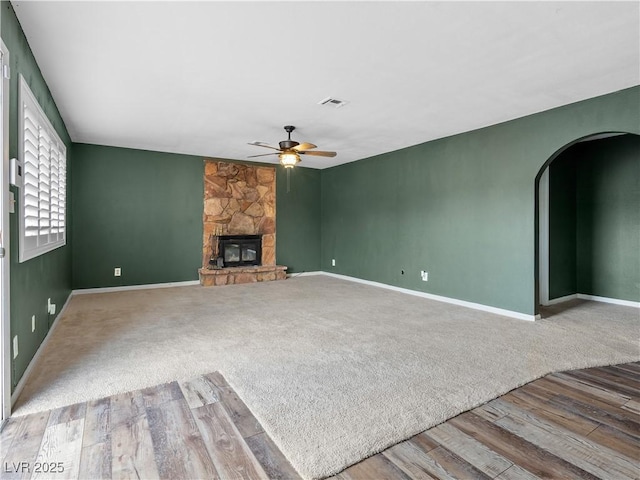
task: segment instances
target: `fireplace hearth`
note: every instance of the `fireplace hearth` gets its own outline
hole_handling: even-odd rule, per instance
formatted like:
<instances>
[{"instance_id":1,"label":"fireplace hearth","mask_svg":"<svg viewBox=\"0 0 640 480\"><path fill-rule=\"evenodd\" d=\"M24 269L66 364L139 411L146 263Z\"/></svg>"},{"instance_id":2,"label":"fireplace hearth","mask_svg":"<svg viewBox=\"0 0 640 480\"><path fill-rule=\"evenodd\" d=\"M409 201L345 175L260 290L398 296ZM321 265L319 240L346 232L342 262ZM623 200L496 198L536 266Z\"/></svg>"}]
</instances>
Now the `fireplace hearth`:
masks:
<instances>
[{"instance_id":1,"label":"fireplace hearth","mask_svg":"<svg viewBox=\"0 0 640 480\"><path fill-rule=\"evenodd\" d=\"M257 266L261 265L262 235L227 235L219 237L219 251L223 263L223 267Z\"/></svg>"}]
</instances>

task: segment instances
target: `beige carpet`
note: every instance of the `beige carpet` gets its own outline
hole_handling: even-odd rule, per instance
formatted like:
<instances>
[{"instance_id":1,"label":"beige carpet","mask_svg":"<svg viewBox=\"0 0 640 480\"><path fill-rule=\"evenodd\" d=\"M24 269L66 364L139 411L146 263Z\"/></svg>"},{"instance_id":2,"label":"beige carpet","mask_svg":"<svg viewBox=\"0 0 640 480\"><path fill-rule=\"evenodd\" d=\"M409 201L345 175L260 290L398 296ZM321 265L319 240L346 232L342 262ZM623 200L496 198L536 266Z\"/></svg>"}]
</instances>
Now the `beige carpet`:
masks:
<instances>
[{"instance_id":1,"label":"beige carpet","mask_svg":"<svg viewBox=\"0 0 640 480\"><path fill-rule=\"evenodd\" d=\"M207 288L185 287L73 296L16 407L19 415L220 370L298 471L306 478L324 477L465 410L482 403L549 372L639 360L640 315L638 309L588 302L574 302L571 308L536 323L516 320L324 276L294 278L283 282Z\"/></svg>"}]
</instances>

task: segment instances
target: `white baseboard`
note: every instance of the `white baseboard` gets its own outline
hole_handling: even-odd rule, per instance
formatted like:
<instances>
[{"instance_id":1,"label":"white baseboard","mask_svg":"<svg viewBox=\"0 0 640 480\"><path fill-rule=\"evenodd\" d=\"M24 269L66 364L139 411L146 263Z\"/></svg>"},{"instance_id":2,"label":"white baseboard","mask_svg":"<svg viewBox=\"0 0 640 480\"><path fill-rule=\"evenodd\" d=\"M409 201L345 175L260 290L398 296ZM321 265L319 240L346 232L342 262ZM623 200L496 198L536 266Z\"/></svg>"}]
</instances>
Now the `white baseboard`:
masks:
<instances>
[{"instance_id":1,"label":"white baseboard","mask_svg":"<svg viewBox=\"0 0 640 480\"><path fill-rule=\"evenodd\" d=\"M540 315L530 315L480 304L442 296L427 293L403 288L372 281L361 279L354 277L322 271L320 274L355 282L391 290L436 301L452 304L504 316L521 320L532 321L540 319Z\"/></svg>"},{"instance_id":2,"label":"white baseboard","mask_svg":"<svg viewBox=\"0 0 640 480\"><path fill-rule=\"evenodd\" d=\"M13 406L26 384L28 378L31 374L38 359L41 355L46 345L50 339L54 330L58 324L58 321L65 311L69 303L73 293L70 293L66 300L64 305L55 318L53 323L47 334L39 346L35 354L29 363L18 383L14 389L11 396L11 405Z\"/></svg>"},{"instance_id":3,"label":"white baseboard","mask_svg":"<svg viewBox=\"0 0 640 480\"><path fill-rule=\"evenodd\" d=\"M583 294L577 294L577 298L585 300L589 300L593 301L613 304L632 307L636 308L640 308L640 302L629 301L605 297Z\"/></svg>"},{"instance_id":4,"label":"white baseboard","mask_svg":"<svg viewBox=\"0 0 640 480\"><path fill-rule=\"evenodd\" d=\"M72 295L84 294L103 293L123 291L146 289L164 288L199 285L201 284L197 279L193 281L173 282L152 284L136 285L127 286L107 287L80 289L73 290Z\"/></svg>"},{"instance_id":5,"label":"white baseboard","mask_svg":"<svg viewBox=\"0 0 640 480\"><path fill-rule=\"evenodd\" d=\"M548 300L548 301L543 303L544 306L549 306L565 302L576 299L578 298L578 294L571 294L565 296L552 299Z\"/></svg>"},{"instance_id":6,"label":"white baseboard","mask_svg":"<svg viewBox=\"0 0 640 480\"><path fill-rule=\"evenodd\" d=\"M310 272L305 272L293 273L287 274L287 278L293 278L303 276L310 276L321 275L325 272L319 271L308 271Z\"/></svg>"},{"instance_id":7,"label":"white baseboard","mask_svg":"<svg viewBox=\"0 0 640 480\"><path fill-rule=\"evenodd\" d=\"M599 302L619 305L631 307L636 308L640 308L640 302L629 301L625 300L611 298L592 295L584 294L577 293L553 299L544 304L546 306L554 305L576 299L586 300Z\"/></svg>"}]
</instances>

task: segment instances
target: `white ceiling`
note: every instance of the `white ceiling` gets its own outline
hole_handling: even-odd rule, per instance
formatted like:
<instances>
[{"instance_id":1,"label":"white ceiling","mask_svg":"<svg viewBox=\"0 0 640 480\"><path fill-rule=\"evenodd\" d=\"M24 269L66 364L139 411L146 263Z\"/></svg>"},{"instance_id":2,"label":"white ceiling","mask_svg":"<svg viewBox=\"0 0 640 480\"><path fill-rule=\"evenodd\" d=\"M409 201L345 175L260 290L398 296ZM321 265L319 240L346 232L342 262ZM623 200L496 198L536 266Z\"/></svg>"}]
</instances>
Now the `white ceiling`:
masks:
<instances>
[{"instance_id":1,"label":"white ceiling","mask_svg":"<svg viewBox=\"0 0 640 480\"><path fill-rule=\"evenodd\" d=\"M293 140L313 142L321 149L338 151L336 158L303 157L303 166L325 168L493 124L640 84L640 2L629 2L97 2L13 1L13 6L73 141L243 160L268 150L246 144L254 140L274 144L286 138L283 125L296 125ZM318 105L319 101L329 96L350 102L340 109ZM257 159L277 163L276 155Z\"/></svg>"}]
</instances>

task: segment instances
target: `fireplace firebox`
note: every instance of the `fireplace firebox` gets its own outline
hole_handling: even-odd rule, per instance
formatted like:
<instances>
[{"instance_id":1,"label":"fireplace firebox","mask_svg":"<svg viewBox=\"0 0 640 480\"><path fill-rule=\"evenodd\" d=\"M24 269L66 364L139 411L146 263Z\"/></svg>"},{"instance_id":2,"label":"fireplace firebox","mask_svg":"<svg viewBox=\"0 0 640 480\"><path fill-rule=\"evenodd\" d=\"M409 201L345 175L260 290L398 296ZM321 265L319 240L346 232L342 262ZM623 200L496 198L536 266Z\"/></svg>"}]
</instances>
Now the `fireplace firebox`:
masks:
<instances>
[{"instance_id":1,"label":"fireplace firebox","mask_svg":"<svg viewBox=\"0 0 640 480\"><path fill-rule=\"evenodd\" d=\"M221 236L219 239L219 247L220 255L223 260L224 267L248 266L255 265L257 266L261 265L261 235L236 235L232 236Z\"/></svg>"}]
</instances>

